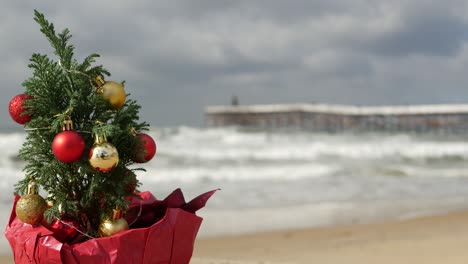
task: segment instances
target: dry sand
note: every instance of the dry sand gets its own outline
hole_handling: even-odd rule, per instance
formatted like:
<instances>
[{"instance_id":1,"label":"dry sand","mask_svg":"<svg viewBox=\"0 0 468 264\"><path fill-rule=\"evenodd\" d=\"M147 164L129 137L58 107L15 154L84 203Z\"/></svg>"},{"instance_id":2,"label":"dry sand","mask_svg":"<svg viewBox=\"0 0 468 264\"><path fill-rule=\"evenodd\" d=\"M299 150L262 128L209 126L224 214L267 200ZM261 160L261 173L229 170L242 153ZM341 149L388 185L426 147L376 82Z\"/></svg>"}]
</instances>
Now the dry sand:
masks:
<instances>
[{"instance_id":1,"label":"dry sand","mask_svg":"<svg viewBox=\"0 0 468 264\"><path fill-rule=\"evenodd\" d=\"M403 264L407 263L442 264L468 264L468 211L440 216L428 217L404 221L375 224L346 226L304 230L289 231L201 240L197 241L193 264L216 263L269 263L276 264L280 263L357 264ZM211 259L214 261L201 261L201 259Z\"/></svg>"},{"instance_id":2,"label":"dry sand","mask_svg":"<svg viewBox=\"0 0 468 264\"><path fill-rule=\"evenodd\" d=\"M334 263L355 264L369 263L388 264L422 263L427 264L468 264L468 212L460 212L441 216L428 217L398 222L346 226L277 232L197 240L192 264L251 264L308 263L330 264ZM0 258L0 263L13 263L11 256Z\"/></svg>"}]
</instances>

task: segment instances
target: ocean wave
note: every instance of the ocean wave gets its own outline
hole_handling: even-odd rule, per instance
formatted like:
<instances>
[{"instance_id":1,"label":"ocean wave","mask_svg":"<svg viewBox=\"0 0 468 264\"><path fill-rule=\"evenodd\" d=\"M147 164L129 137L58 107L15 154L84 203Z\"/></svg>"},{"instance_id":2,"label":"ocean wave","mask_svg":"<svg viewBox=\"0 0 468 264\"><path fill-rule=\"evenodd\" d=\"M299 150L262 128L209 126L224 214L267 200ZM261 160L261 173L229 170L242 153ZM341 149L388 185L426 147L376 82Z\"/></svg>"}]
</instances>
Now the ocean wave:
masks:
<instances>
[{"instance_id":1,"label":"ocean wave","mask_svg":"<svg viewBox=\"0 0 468 264\"><path fill-rule=\"evenodd\" d=\"M189 188L211 187L219 185L228 186L233 190L239 190L244 186L255 182L257 187L274 188L275 192L280 192L280 187L289 188L300 188L304 195L304 200L314 201L319 197L332 200L363 198L361 194L363 186L372 186L376 191L367 191L371 199L380 195L393 196L391 192L400 190L415 195L425 194L424 186L430 185L434 182L446 184L440 187L448 193L452 192L455 181L468 178L468 141L464 138L407 134L330 134L299 131L249 131L233 127L227 128L201 128L179 127L177 128L152 128L150 134L157 142L158 152L154 160L142 165L148 171L139 173L139 177L144 187L155 188L162 186L185 186ZM25 138L25 133L2 133L0 137L0 146L3 150L0 161L0 173L3 179L0 190L12 191L12 185L23 176L22 169L24 165L16 156ZM257 197L259 204L266 203L262 197ZM315 190L318 194L307 193L306 189ZM307 185L304 190L301 185ZM410 190L404 186L411 186Z\"/></svg>"},{"instance_id":2,"label":"ocean wave","mask_svg":"<svg viewBox=\"0 0 468 264\"><path fill-rule=\"evenodd\" d=\"M339 170L337 166L314 164L295 164L276 166L270 164L261 166L257 165L251 165L229 166L220 165L215 167L195 166L180 166L168 168L161 168L152 170L151 177L144 178L147 181L155 182L174 181L184 181L188 182L205 181L213 181L211 182L222 181L232 182L239 181L292 181L307 178L314 178L328 176ZM142 177L145 177L146 173L141 173Z\"/></svg>"},{"instance_id":3,"label":"ocean wave","mask_svg":"<svg viewBox=\"0 0 468 264\"><path fill-rule=\"evenodd\" d=\"M468 142L457 140L452 141L440 140L440 138L419 138L415 135L389 134L382 134L378 136L374 134L343 134L331 135L315 133L293 131L289 133L281 132L251 132L239 130L234 128L220 129L198 129L182 127L171 134L164 133L164 141L160 143L164 151L161 155L171 158L177 157L186 159L223 161L228 160L239 160L274 161L315 160L322 157L332 157L340 159L381 159L398 157L402 159L442 159L456 157L463 159L468 159Z\"/></svg>"}]
</instances>

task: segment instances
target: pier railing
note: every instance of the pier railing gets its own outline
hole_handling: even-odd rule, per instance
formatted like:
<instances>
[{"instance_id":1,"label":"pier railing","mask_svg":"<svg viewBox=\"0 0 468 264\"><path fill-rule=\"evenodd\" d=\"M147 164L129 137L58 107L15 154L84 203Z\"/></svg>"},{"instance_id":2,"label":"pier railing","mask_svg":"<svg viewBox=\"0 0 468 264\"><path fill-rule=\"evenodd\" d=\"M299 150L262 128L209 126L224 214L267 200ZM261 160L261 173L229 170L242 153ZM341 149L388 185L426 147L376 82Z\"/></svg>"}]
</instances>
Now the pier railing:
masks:
<instances>
[{"instance_id":1,"label":"pier railing","mask_svg":"<svg viewBox=\"0 0 468 264\"><path fill-rule=\"evenodd\" d=\"M357 106L314 104L296 104L292 105L261 105L239 106L210 106L205 109L205 118L207 126L239 126L261 128L276 128L289 127L300 128L315 131L327 131L331 132L348 131L404 131L427 132L468 132L468 105L422 105L400 106Z\"/></svg>"}]
</instances>

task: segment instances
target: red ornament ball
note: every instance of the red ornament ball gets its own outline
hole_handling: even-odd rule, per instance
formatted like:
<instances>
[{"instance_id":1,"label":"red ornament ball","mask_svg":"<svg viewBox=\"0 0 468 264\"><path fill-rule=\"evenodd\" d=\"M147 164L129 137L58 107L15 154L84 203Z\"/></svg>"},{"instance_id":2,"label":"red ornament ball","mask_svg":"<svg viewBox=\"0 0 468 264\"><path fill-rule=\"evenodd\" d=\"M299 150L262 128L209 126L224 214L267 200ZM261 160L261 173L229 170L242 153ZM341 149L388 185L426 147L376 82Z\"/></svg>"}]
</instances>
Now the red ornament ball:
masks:
<instances>
[{"instance_id":1,"label":"red ornament ball","mask_svg":"<svg viewBox=\"0 0 468 264\"><path fill-rule=\"evenodd\" d=\"M63 219L58 220L58 219L53 221L48 228L54 233L54 237L58 240L63 243L65 242L69 242L74 239L78 235L79 223L75 220L70 217L65 216L61 218Z\"/></svg>"},{"instance_id":2,"label":"red ornament ball","mask_svg":"<svg viewBox=\"0 0 468 264\"><path fill-rule=\"evenodd\" d=\"M157 149L156 144L152 137L144 133L141 133L137 135L137 136L143 145L142 148L145 151L142 153L137 153L135 156L134 161L138 163L144 163L149 161L155 156Z\"/></svg>"},{"instance_id":3,"label":"red ornament ball","mask_svg":"<svg viewBox=\"0 0 468 264\"><path fill-rule=\"evenodd\" d=\"M19 94L14 97L11 100L9 104L9 112L11 116L14 121L20 124L24 124L30 121L32 116L28 115L24 115L23 113L27 110L24 106L24 101L31 99L31 97L25 94Z\"/></svg>"},{"instance_id":4,"label":"red ornament ball","mask_svg":"<svg viewBox=\"0 0 468 264\"><path fill-rule=\"evenodd\" d=\"M74 131L63 131L55 136L52 145L52 150L57 159L65 163L70 163L80 159L85 149L85 142L81 135Z\"/></svg>"}]
</instances>

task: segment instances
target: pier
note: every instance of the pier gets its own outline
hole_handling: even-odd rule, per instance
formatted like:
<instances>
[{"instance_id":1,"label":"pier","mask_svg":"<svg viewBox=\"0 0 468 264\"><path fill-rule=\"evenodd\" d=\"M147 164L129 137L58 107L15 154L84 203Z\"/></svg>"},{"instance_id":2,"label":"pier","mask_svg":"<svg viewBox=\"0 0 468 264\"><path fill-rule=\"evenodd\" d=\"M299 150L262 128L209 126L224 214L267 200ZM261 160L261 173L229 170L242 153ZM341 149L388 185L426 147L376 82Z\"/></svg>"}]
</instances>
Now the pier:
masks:
<instances>
[{"instance_id":1,"label":"pier","mask_svg":"<svg viewBox=\"0 0 468 264\"><path fill-rule=\"evenodd\" d=\"M238 126L256 128L297 128L314 131L340 132L345 131L401 131L424 132L444 132L459 133L468 132L468 104L426 105L391 106L362 106L319 104L278 104L274 105L243 105L221 106L210 106L205 109L205 124L210 127L229 126Z\"/></svg>"}]
</instances>

